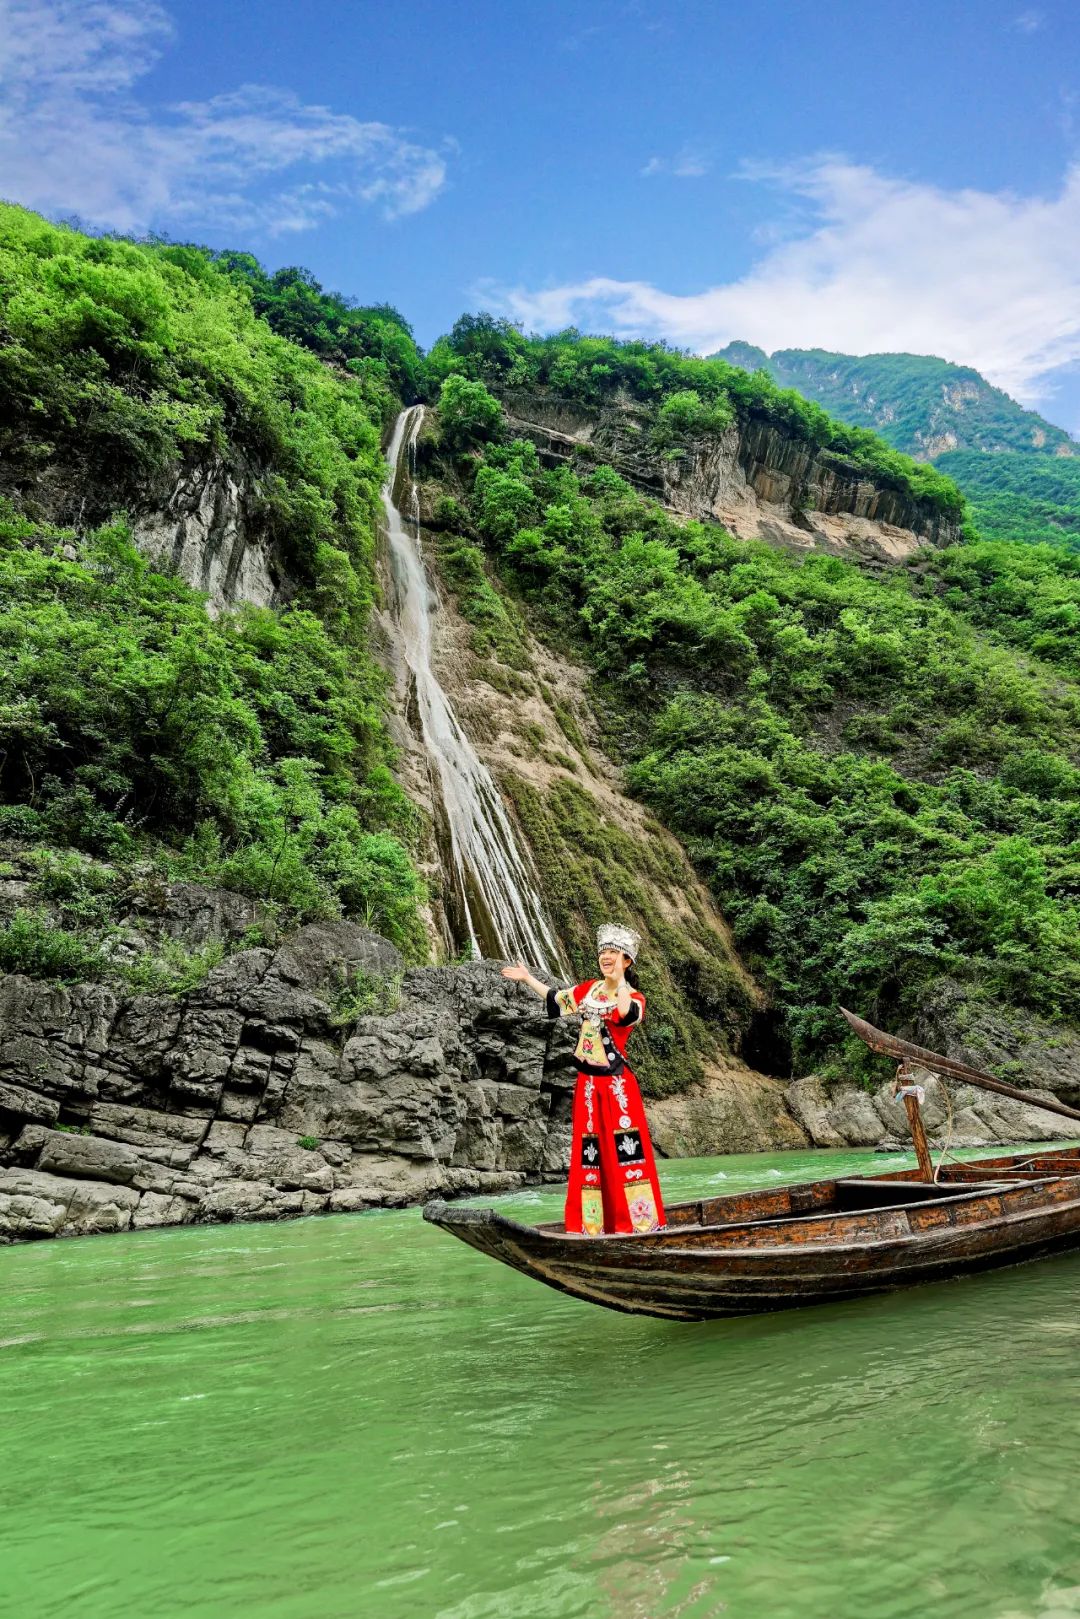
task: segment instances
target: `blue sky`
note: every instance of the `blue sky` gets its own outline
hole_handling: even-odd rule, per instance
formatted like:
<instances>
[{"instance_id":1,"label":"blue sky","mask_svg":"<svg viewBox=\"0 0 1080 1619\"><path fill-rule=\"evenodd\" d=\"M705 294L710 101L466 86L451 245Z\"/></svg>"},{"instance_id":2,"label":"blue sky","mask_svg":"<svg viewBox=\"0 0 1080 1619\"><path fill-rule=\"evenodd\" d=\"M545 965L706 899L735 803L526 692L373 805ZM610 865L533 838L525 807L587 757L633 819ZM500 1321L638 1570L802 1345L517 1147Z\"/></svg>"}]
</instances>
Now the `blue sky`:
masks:
<instances>
[{"instance_id":1,"label":"blue sky","mask_svg":"<svg viewBox=\"0 0 1080 1619\"><path fill-rule=\"evenodd\" d=\"M734 337L779 346L934 352L971 365L1075 431L1080 427L1080 9L1073 0L952 2L615 0L363 4L177 0L0 0L0 195L101 228L147 230L252 250L268 265L307 264L326 285L361 299L395 302L427 345L465 308L492 307L540 328L564 324L658 337L706 352Z\"/></svg>"}]
</instances>

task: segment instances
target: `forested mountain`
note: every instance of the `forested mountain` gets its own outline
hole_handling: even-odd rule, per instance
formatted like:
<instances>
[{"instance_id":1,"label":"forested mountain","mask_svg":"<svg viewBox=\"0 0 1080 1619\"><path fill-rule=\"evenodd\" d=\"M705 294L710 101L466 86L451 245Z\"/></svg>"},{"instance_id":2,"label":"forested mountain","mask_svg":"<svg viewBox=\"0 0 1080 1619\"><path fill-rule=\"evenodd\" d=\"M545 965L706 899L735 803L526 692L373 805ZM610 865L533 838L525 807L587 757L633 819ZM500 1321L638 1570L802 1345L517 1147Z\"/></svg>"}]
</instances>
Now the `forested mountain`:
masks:
<instances>
[{"instance_id":1,"label":"forested mountain","mask_svg":"<svg viewBox=\"0 0 1080 1619\"><path fill-rule=\"evenodd\" d=\"M895 353L855 356L814 349L778 350L771 355L752 345L736 341L714 356L731 364L766 372L781 387L795 389L845 421L872 429L897 448L917 458L931 460L948 451L1037 451L1047 455L1080 453L1080 446L1062 429L1023 407L973 369L931 356Z\"/></svg>"},{"instance_id":2,"label":"forested mountain","mask_svg":"<svg viewBox=\"0 0 1080 1619\"><path fill-rule=\"evenodd\" d=\"M973 521L983 536L1024 543L1045 543L1080 552L1080 456L1062 457L1033 453L993 455L960 450L940 455L934 463L958 483L970 500Z\"/></svg>"},{"instance_id":3,"label":"forested mountain","mask_svg":"<svg viewBox=\"0 0 1080 1619\"><path fill-rule=\"evenodd\" d=\"M897 448L921 460L931 461L954 478L970 501L974 523L985 537L1062 544L1073 550L1080 544L1080 443L1037 413L1027 410L971 368L952 364L935 357L905 354L848 355L818 350L779 350L771 355L752 345L736 341L719 352L718 359L768 374L780 387L796 389L843 420L873 430Z\"/></svg>"},{"instance_id":4,"label":"forested mountain","mask_svg":"<svg viewBox=\"0 0 1080 1619\"><path fill-rule=\"evenodd\" d=\"M836 1057L835 1005L847 996L887 1020L912 1019L949 982L972 1018L981 1000L1068 1019L1080 998L1080 564L1057 550L974 543L917 554L908 566L872 573L838 557L804 556L672 517L583 447L560 465L538 455L535 432L516 438L491 397L525 372L536 389L624 388L615 366L598 382L589 349L570 338L536 341L463 323L430 356L442 383L443 450L429 470L444 494L433 506L453 567L466 579L487 563L545 633L577 650L590 664L632 787L686 843L732 922L744 958L781 1008L797 1069ZM719 401L729 373L701 362L694 378L716 377ZM491 617L464 592L463 611ZM658 394L657 423L668 407Z\"/></svg>"},{"instance_id":5,"label":"forested mountain","mask_svg":"<svg viewBox=\"0 0 1080 1619\"><path fill-rule=\"evenodd\" d=\"M535 340L490 317L466 317L425 356L391 305L356 308L296 270L269 276L248 256L84 236L10 207L0 211L0 465L5 499L0 544L5 583L0 833L37 863L25 904L0 930L0 968L68 979L131 972L147 987L181 988L207 964L184 959L125 965L110 940L134 892L176 875L250 895L285 920L359 915L418 958L425 953L416 810L395 778L384 677L370 649L382 435L401 402L419 395L434 407L420 453L434 563L474 629L494 689L527 698L512 626L522 621L591 670L591 700L604 719L610 768L683 843L729 919L796 1069L840 1059L835 1003L848 999L885 1019L910 1019L946 985L972 1019L982 1003L1067 1020L1080 999L1080 565L1060 551L1005 544L916 545L905 563L815 549L814 511L771 454L817 469L818 487L888 498L936 533L959 535L964 503L951 479L754 371L573 331ZM258 606L230 585L211 605L170 566L159 536L201 518L190 489L228 491L233 539L240 513L264 566ZM800 549L734 534L662 502L694 466L735 474L732 439L744 444L771 502L783 487ZM553 825L570 792L552 795L536 837L604 842L589 824ZM581 908L555 856L543 870L555 915ZM728 991L704 985L699 962L673 965L698 1010ZM595 427L606 411L622 423L618 458Z\"/></svg>"}]
</instances>

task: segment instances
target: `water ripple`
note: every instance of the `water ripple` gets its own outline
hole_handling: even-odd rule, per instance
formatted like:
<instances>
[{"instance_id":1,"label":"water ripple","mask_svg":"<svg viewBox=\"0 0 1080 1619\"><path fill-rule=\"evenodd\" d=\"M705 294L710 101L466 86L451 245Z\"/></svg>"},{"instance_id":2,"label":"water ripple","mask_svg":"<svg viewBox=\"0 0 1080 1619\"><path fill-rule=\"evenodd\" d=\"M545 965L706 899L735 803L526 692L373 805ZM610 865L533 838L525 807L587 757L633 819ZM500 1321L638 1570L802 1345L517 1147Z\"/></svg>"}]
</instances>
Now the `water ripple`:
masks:
<instances>
[{"instance_id":1,"label":"water ripple","mask_svg":"<svg viewBox=\"0 0 1080 1619\"><path fill-rule=\"evenodd\" d=\"M694 1327L597 1312L490 1263L403 1211L260 1227L179 1230L5 1250L1 1255L0 1406L4 1415L4 1586L18 1619L176 1619L250 1613L262 1619L692 1619L818 1619L826 1613L870 1619L1074 1619L1080 1612L1080 1508L1072 1466L1080 1381L1080 1260L1064 1259L851 1305ZM677 1196L700 1195L722 1176L728 1189L853 1169L867 1158L829 1153L663 1166ZM562 1191L553 1187L503 1200L531 1220L557 1213Z\"/></svg>"}]
</instances>

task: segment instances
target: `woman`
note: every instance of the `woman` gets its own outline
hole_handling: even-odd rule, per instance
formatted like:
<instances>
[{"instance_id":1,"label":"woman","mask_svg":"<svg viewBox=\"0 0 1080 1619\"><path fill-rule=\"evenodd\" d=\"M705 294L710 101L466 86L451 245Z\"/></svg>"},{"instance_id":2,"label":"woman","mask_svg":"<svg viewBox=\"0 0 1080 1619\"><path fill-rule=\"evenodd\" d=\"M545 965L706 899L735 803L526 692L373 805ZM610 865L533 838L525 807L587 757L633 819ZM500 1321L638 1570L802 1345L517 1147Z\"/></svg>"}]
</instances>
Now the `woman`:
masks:
<instances>
[{"instance_id":1,"label":"woman","mask_svg":"<svg viewBox=\"0 0 1080 1619\"><path fill-rule=\"evenodd\" d=\"M664 1225L664 1211L649 1134L637 1081L624 1059L628 1036L645 1015L645 1001L632 970L641 937L631 929L609 924L597 930L597 952L601 978L560 990L546 987L521 964L504 968L502 976L524 983L546 1000L549 1017L580 1017L582 1026L575 1053L578 1073L573 1112L573 1139L565 1218L566 1231L586 1235L656 1231Z\"/></svg>"}]
</instances>

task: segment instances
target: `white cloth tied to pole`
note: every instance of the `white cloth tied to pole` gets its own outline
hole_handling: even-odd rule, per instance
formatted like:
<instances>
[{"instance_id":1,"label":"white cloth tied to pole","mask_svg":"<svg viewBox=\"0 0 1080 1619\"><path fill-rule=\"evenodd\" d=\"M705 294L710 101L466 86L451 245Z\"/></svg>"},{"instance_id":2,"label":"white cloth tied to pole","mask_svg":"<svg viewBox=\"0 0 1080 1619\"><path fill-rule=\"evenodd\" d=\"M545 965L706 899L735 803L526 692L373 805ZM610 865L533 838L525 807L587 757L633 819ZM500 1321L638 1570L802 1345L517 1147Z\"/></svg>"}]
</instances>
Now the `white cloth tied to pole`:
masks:
<instances>
[{"instance_id":1,"label":"white cloth tied to pole","mask_svg":"<svg viewBox=\"0 0 1080 1619\"><path fill-rule=\"evenodd\" d=\"M925 1090L923 1086L919 1085L903 1085L898 1088L895 1094L899 1098L903 1098L909 1096L915 1097L920 1106L925 1102Z\"/></svg>"}]
</instances>

